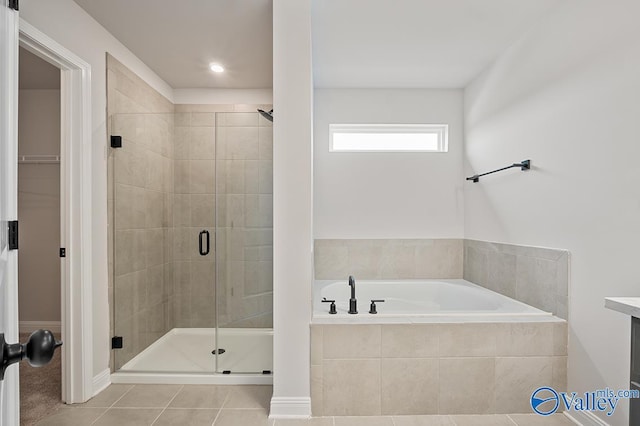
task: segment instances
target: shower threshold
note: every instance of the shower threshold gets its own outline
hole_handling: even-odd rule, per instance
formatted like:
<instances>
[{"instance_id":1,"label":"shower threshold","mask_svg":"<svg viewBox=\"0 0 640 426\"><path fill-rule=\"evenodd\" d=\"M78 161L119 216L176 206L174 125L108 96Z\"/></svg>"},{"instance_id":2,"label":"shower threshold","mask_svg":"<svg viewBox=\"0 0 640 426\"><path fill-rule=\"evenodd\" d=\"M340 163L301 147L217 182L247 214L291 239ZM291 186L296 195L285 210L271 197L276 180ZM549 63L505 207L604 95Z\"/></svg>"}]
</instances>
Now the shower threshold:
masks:
<instances>
[{"instance_id":1,"label":"shower threshold","mask_svg":"<svg viewBox=\"0 0 640 426\"><path fill-rule=\"evenodd\" d=\"M216 373L216 355L211 353L216 349L216 328L174 328L128 362L119 370L111 375L111 383L174 384L272 384L272 375L261 372L272 370L273 358L273 330L260 328L220 328L218 337L220 348L225 350L218 357L218 368ZM227 370L231 374L222 374Z\"/></svg>"}]
</instances>

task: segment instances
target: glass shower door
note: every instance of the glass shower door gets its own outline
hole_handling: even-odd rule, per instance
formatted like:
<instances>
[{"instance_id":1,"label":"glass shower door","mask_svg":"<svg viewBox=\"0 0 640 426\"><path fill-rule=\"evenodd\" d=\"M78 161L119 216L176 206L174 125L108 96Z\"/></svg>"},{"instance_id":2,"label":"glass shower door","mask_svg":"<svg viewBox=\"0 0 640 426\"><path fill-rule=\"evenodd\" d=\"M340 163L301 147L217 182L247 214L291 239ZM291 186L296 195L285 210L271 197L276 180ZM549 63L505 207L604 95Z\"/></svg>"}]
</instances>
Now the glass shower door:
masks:
<instances>
[{"instance_id":1,"label":"glass shower door","mask_svg":"<svg viewBox=\"0 0 640 426\"><path fill-rule=\"evenodd\" d=\"M216 371L220 373L270 373L272 368L273 315L272 310L273 278L272 247L273 208L272 197L272 124L256 112L244 113L216 113L216 314L217 318L216 335Z\"/></svg>"}]
</instances>

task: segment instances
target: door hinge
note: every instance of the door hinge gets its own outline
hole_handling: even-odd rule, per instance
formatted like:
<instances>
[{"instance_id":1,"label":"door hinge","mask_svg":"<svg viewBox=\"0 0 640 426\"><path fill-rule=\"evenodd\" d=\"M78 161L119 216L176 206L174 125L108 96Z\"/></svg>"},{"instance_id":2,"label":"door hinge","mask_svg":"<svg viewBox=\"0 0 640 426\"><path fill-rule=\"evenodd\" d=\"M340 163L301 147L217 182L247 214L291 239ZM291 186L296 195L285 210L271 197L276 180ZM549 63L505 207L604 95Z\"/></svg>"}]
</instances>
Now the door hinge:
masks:
<instances>
[{"instance_id":1,"label":"door hinge","mask_svg":"<svg viewBox=\"0 0 640 426\"><path fill-rule=\"evenodd\" d=\"M60 248L60 257L62 258L66 257L66 248Z\"/></svg>"},{"instance_id":2,"label":"door hinge","mask_svg":"<svg viewBox=\"0 0 640 426\"><path fill-rule=\"evenodd\" d=\"M115 336L113 337L112 338L112 349L122 349L123 347L123 337L121 336Z\"/></svg>"},{"instance_id":3,"label":"door hinge","mask_svg":"<svg viewBox=\"0 0 640 426\"><path fill-rule=\"evenodd\" d=\"M18 221L17 220L13 221L8 221L8 250L18 250L18 240L19 242L18 233Z\"/></svg>"},{"instance_id":4,"label":"door hinge","mask_svg":"<svg viewBox=\"0 0 640 426\"><path fill-rule=\"evenodd\" d=\"M8 5L8 7L14 10L18 11L19 9L19 0L9 0Z\"/></svg>"}]
</instances>

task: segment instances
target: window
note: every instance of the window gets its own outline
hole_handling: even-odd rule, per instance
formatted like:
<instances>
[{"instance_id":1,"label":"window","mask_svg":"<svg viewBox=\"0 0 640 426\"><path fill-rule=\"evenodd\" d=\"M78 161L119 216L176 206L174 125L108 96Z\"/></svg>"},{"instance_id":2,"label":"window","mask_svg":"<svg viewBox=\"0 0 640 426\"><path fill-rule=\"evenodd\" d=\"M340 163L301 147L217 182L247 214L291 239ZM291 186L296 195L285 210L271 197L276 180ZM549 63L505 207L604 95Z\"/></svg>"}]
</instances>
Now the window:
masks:
<instances>
[{"instance_id":1,"label":"window","mask_svg":"<svg viewBox=\"0 0 640 426\"><path fill-rule=\"evenodd\" d=\"M364 125L354 124L330 124L330 152L448 152L448 125L416 124L368 124Z\"/></svg>"}]
</instances>

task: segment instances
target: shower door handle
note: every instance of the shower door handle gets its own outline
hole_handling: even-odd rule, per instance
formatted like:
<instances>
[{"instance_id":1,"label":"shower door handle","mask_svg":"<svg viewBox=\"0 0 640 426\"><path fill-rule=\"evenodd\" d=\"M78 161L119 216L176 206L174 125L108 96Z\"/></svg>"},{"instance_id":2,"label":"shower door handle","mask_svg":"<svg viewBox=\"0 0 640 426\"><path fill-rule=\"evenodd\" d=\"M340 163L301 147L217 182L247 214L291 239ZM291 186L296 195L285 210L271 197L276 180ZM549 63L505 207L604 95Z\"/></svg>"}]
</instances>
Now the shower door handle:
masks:
<instances>
[{"instance_id":1,"label":"shower door handle","mask_svg":"<svg viewBox=\"0 0 640 426\"><path fill-rule=\"evenodd\" d=\"M205 256L209 254L210 248L210 236L209 231L205 230L204 230L199 233L199 253L201 256ZM206 237L206 249L204 243L205 239L204 237Z\"/></svg>"}]
</instances>

